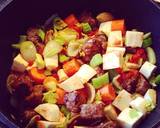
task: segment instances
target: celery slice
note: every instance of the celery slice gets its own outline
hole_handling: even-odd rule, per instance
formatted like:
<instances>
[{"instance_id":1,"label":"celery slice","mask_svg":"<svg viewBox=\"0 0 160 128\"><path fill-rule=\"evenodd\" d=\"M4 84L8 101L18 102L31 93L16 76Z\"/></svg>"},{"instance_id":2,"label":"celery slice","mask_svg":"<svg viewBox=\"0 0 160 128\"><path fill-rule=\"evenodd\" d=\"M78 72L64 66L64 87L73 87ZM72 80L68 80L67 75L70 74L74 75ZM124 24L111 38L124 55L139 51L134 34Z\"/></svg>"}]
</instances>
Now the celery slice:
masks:
<instances>
[{"instance_id":1,"label":"celery slice","mask_svg":"<svg viewBox=\"0 0 160 128\"><path fill-rule=\"evenodd\" d=\"M145 48L151 46L152 44L152 38L148 37L150 38L147 38L143 40L143 45L141 46Z\"/></svg>"},{"instance_id":2,"label":"celery slice","mask_svg":"<svg viewBox=\"0 0 160 128\"><path fill-rule=\"evenodd\" d=\"M69 60L69 57L65 55L61 54L60 53L59 58L60 63L62 63Z\"/></svg>"},{"instance_id":3,"label":"celery slice","mask_svg":"<svg viewBox=\"0 0 160 128\"><path fill-rule=\"evenodd\" d=\"M45 38L45 32L41 29L39 29L38 32L39 37L42 39L43 42Z\"/></svg>"},{"instance_id":4,"label":"celery slice","mask_svg":"<svg viewBox=\"0 0 160 128\"><path fill-rule=\"evenodd\" d=\"M92 81L93 86L97 89L102 87L104 84L108 84L109 82L109 77L108 72L103 75L96 78L93 78Z\"/></svg>"},{"instance_id":5,"label":"celery slice","mask_svg":"<svg viewBox=\"0 0 160 128\"><path fill-rule=\"evenodd\" d=\"M88 24L90 23L82 23L82 28L84 33L87 33L91 31L92 29L90 25Z\"/></svg>"},{"instance_id":6,"label":"celery slice","mask_svg":"<svg viewBox=\"0 0 160 128\"><path fill-rule=\"evenodd\" d=\"M102 54L97 54L93 56L90 62L90 65L93 67L95 67L102 64L103 63L103 59L101 55Z\"/></svg>"},{"instance_id":7,"label":"celery slice","mask_svg":"<svg viewBox=\"0 0 160 128\"><path fill-rule=\"evenodd\" d=\"M50 91L43 94L43 101L47 103L53 103L53 104L57 102L56 100L57 96L57 94L52 92L53 91Z\"/></svg>"},{"instance_id":8,"label":"celery slice","mask_svg":"<svg viewBox=\"0 0 160 128\"><path fill-rule=\"evenodd\" d=\"M160 84L160 75L156 76L155 80L155 84Z\"/></svg>"},{"instance_id":9,"label":"celery slice","mask_svg":"<svg viewBox=\"0 0 160 128\"><path fill-rule=\"evenodd\" d=\"M156 55L153 49L154 48L148 47L146 48L148 59L148 61L153 64L156 64Z\"/></svg>"}]
</instances>

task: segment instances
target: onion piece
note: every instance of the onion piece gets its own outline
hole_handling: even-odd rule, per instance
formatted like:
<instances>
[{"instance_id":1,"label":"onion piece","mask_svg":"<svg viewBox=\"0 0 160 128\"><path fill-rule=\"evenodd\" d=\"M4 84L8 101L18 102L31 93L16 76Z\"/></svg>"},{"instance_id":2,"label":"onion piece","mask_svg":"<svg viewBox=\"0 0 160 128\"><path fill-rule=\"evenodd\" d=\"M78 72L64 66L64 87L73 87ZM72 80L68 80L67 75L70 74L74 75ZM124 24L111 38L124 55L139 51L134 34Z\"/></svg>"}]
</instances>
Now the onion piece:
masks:
<instances>
[{"instance_id":1,"label":"onion piece","mask_svg":"<svg viewBox=\"0 0 160 128\"><path fill-rule=\"evenodd\" d=\"M49 121L59 122L60 120L61 114L59 108L56 104L46 103L42 104L41 104L37 106L34 110L44 118Z\"/></svg>"},{"instance_id":2,"label":"onion piece","mask_svg":"<svg viewBox=\"0 0 160 128\"><path fill-rule=\"evenodd\" d=\"M94 86L89 83L87 83L86 86L88 93L89 94L88 97L87 103L93 103L93 102L95 98L95 93L96 95L95 91L95 88L93 87Z\"/></svg>"},{"instance_id":3,"label":"onion piece","mask_svg":"<svg viewBox=\"0 0 160 128\"><path fill-rule=\"evenodd\" d=\"M24 41L26 42L22 42L20 46L20 51L24 59L28 62L33 62L36 58L36 53L37 53L35 45L30 41Z\"/></svg>"}]
</instances>

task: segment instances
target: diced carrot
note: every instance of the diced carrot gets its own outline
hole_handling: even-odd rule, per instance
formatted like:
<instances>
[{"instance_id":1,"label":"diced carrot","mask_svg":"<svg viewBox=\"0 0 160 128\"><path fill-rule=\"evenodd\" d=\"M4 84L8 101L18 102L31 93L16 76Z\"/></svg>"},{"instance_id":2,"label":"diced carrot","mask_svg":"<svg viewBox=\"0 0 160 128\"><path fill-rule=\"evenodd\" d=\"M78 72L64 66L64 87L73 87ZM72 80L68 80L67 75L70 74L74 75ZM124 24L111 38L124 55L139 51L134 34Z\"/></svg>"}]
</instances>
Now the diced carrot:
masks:
<instances>
[{"instance_id":1,"label":"diced carrot","mask_svg":"<svg viewBox=\"0 0 160 128\"><path fill-rule=\"evenodd\" d=\"M67 62L63 64L63 68L65 72L68 76L71 76L79 70L80 66L79 62L75 59L71 59L73 60Z\"/></svg>"},{"instance_id":2,"label":"diced carrot","mask_svg":"<svg viewBox=\"0 0 160 128\"><path fill-rule=\"evenodd\" d=\"M43 82L46 77L44 74L44 70L39 70L35 67L33 67L29 72L30 76L35 82L40 84L43 83Z\"/></svg>"},{"instance_id":3,"label":"diced carrot","mask_svg":"<svg viewBox=\"0 0 160 128\"><path fill-rule=\"evenodd\" d=\"M61 88L57 88L56 90L57 98L57 103L60 104L64 104L64 97L66 92L62 89Z\"/></svg>"},{"instance_id":4,"label":"diced carrot","mask_svg":"<svg viewBox=\"0 0 160 128\"><path fill-rule=\"evenodd\" d=\"M117 30L122 31L123 35L125 32L125 24L124 19L120 20L113 20L111 26L111 30L114 31L119 31Z\"/></svg>"},{"instance_id":5,"label":"diced carrot","mask_svg":"<svg viewBox=\"0 0 160 128\"><path fill-rule=\"evenodd\" d=\"M64 20L67 25L70 26L74 25L78 23L78 21L74 14L69 15L65 20Z\"/></svg>"},{"instance_id":6,"label":"diced carrot","mask_svg":"<svg viewBox=\"0 0 160 128\"><path fill-rule=\"evenodd\" d=\"M109 103L107 102L112 101L115 99L116 95L116 93L114 87L113 88L112 84L108 84L104 86L99 90L99 91L102 98L102 101Z\"/></svg>"}]
</instances>

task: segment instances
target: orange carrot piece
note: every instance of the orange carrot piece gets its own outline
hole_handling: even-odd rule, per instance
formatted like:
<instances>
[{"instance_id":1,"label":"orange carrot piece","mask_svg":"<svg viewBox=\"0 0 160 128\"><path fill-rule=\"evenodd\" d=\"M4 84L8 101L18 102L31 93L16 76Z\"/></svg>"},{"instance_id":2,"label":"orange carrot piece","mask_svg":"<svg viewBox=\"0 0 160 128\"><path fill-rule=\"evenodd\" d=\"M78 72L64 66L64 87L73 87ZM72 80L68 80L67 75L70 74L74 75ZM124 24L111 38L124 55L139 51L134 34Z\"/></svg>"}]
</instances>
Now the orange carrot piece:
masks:
<instances>
[{"instance_id":1,"label":"orange carrot piece","mask_svg":"<svg viewBox=\"0 0 160 128\"><path fill-rule=\"evenodd\" d=\"M46 77L44 74L44 70L39 70L35 67L33 67L29 72L30 76L35 82L39 84L43 83L43 82Z\"/></svg>"},{"instance_id":2,"label":"orange carrot piece","mask_svg":"<svg viewBox=\"0 0 160 128\"><path fill-rule=\"evenodd\" d=\"M112 84L108 84L104 86L99 90L99 91L102 98L102 101L106 102L111 101L113 101L115 98L116 97L116 93L114 87L113 88Z\"/></svg>"},{"instance_id":3,"label":"orange carrot piece","mask_svg":"<svg viewBox=\"0 0 160 128\"><path fill-rule=\"evenodd\" d=\"M63 68L65 72L68 76L71 76L79 70L80 66L79 62L75 59L71 59L73 60L69 61L64 64L63 63Z\"/></svg>"}]
</instances>

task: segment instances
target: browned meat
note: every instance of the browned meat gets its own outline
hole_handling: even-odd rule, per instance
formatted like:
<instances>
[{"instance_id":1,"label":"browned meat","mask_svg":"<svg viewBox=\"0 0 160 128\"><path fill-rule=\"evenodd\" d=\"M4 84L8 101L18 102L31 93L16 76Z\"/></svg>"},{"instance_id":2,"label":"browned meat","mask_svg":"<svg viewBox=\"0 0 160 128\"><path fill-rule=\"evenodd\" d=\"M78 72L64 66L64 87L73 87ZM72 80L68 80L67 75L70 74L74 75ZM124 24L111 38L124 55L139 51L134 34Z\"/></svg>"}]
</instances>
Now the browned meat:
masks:
<instances>
[{"instance_id":1,"label":"browned meat","mask_svg":"<svg viewBox=\"0 0 160 128\"><path fill-rule=\"evenodd\" d=\"M11 90L14 91L19 89L22 90L20 89L24 90L21 88L27 88L25 90L31 91L30 90L32 89L33 83L33 82L29 76L25 73L14 73L16 72L12 73L8 76L7 83L7 85L11 93ZM21 92L20 90L19 92ZM22 92L24 92L23 90Z\"/></svg>"},{"instance_id":2,"label":"browned meat","mask_svg":"<svg viewBox=\"0 0 160 128\"><path fill-rule=\"evenodd\" d=\"M97 68L94 68L97 73L98 76L100 76L104 74L104 70L100 67L95 67Z\"/></svg>"},{"instance_id":3,"label":"browned meat","mask_svg":"<svg viewBox=\"0 0 160 128\"><path fill-rule=\"evenodd\" d=\"M102 53L101 54L105 53L107 45L106 36L102 34L101 35L97 35L93 37L93 38L89 40L84 44L82 48L82 53L83 51L84 55L82 58L85 62L89 62L94 55L98 53Z\"/></svg>"},{"instance_id":4,"label":"browned meat","mask_svg":"<svg viewBox=\"0 0 160 128\"><path fill-rule=\"evenodd\" d=\"M136 92L141 94L144 95L146 91L150 88L150 86L149 82L143 77L144 76L137 71L135 70L132 71L130 71L121 73L121 75L119 81L120 82L122 87L129 92L132 93Z\"/></svg>"},{"instance_id":5,"label":"browned meat","mask_svg":"<svg viewBox=\"0 0 160 128\"><path fill-rule=\"evenodd\" d=\"M138 78L138 81L136 87L136 92L142 94L140 95L144 95L150 87L150 85L148 81L140 74Z\"/></svg>"},{"instance_id":6,"label":"browned meat","mask_svg":"<svg viewBox=\"0 0 160 128\"><path fill-rule=\"evenodd\" d=\"M64 98L65 104L68 110L74 113L81 111L80 110L80 105L84 104L86 102L86 98L82 95L79 95L81 94L77 91L72 92L68 93L67 93Z\"/></svg>"},{"instance_id":7,"label":"browned meat","mask_svg":"<svg viewBox=\"0 0 160 128\"><path fill-rule=\"evenodd\" d=\"M31 41L35 44L42 42L42 41L38 34L38 28L29 28L27 31L27 40Z\"/></svg>"},{"instance_id":8,"label":"browned meat","mask_svg":"<svg viewBox=\"0 0 160 128\"><path fill-rule=\"evenodd\" d=\"M79 20L81 21L79 22L85 22L86 24L86 22L90 24L93 29L95 29L97 25L97 23L96 19L93 18L91 13L87 12L86 12L82 13L82 14Z\"/></svg>"},{"instance_id":9,"label":"browned meat","mask_svg":"<svg viewBox=\"0 0 160 128\"><path fill-rule=\"evenodd\" d=\"M28 121L37 114L34 110L30 109L26 110L25 110L22 115L24 121Z\"/></svg>"},{"instance_id":10,"label":"browned meat","mask_svg":"<svg viewBox=\"0 0 160 128\"><path fill-rule=\"evenodd\" d=\"M98 126L92 127L93 128L119 128L118 124L116 123L118 122L109 121L105 123L102 123ZM90 128L91 128L91 127L90 127Z\"/></svg>"},{"instance_id":11,"label":"browned meat","mask_svg":"<svg viewBox=\"0 0 160 128\"><path fill-rule=\"evenodd\" d=\"M136 89L137 80L138 76L139 76L137 71L131 72L133 71L129 72L125 72L121 74L121 84L124 89L131 93L134 93Z\"/></svg>"},{"instance_id":12,"label":"browned meat","mask_svg":"<svg viewBox=\"0 0 160 128\"><path fill-rule=\"evenodd\" d=\"M24 99L26 100L28 105L32 107L34 107L40 104L41 102L42 104L43 92L47 91L46 90L45 87L42 85L35 85L32 89L32 90L29 96L28 96Z\"/></svg>"},{"instance_id":13,"label":"browned meat","mask_svg":"<svg viewBox=\"0 0 160 128\"><path fill-rule=\"evenodd\" d=\"M99 104L85 104L81 105L81 107L80 116L85 119L93 119L91 120L102 118L104 117L104 111L103 113L104 107L105 106L101 103Z\"/></svg>"}]
</instances>

